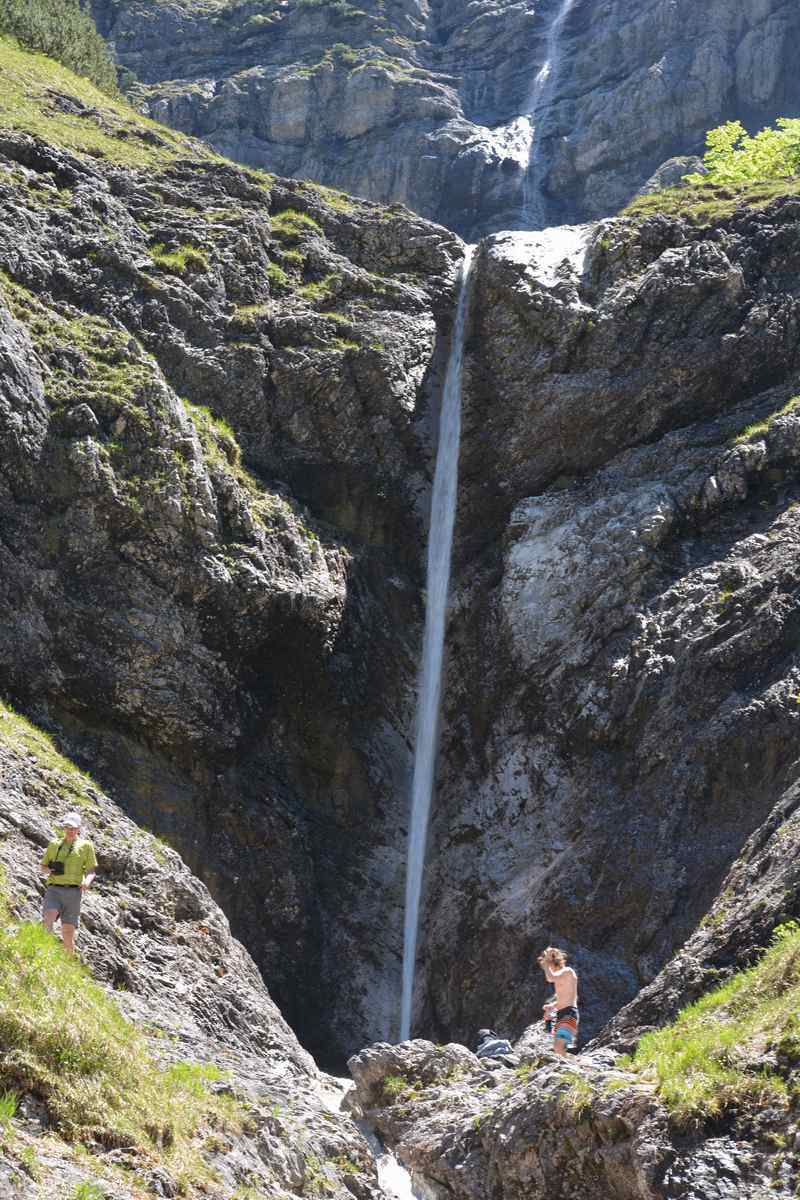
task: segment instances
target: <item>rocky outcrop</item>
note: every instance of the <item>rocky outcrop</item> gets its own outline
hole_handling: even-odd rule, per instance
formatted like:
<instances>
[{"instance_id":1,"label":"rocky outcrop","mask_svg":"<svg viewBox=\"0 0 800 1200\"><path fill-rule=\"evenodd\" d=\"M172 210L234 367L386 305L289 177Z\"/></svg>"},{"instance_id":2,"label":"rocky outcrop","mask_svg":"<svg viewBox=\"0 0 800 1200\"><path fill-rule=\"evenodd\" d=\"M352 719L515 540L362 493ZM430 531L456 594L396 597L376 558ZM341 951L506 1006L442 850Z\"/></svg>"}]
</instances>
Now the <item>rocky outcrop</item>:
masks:
<instances>
[{"instance_id":1,"label":"rocky outcrop","mask_svg":"<svg viewBox=\"0 0 800 1200\"><path fill-rule=\"evenodd\" d=\"M695 1000L736 971L750 967L770 941L775 928L800 917L800 870L798 852L800 790L795 783L749 840L724 881L717 897L698 927L656 978L613 1018L600 1037L603 1044L627 1050L633 1047L644 1033L673 1018L681 1008Z\"/></svg>"},{"instance_id":2,"label":"rocky outcrop","mask_svg":"<svg viewBox=\"0 0 800 1200\"><path fill-rule=\"evenodd\" d=\"M418 1029L469 1041L482 1024L516 1034L537 1014L546 989L533 959L543 944L564 945L582 975L583 1028L589 1037L657 974L704 917L752 833L788 805L797 781L796 512L800 414L789 401L800 390L795 248L800 210L792 199L760 213L742 212L702 232L668 220L487 241L477 261L464 416L458 558L428 906L427 944ZM762 944L772 917L797 910L797 891L783 889L779 872L775 903L740 949ZM640 1021L655 1023L657 1005Z\"/></svg>"},{"instance_id":3,"label":"rocky outcrop","mask_svg":"<svg viewBox=\"0 0 800 1200\"><path fill-rule=\"evenodd\" d=\"M131 93L154 117L208 140L222 154L281 173L326 182L381 202L400 201L472 240L502 228L528 228L534 212L543 224L605 216L618 210L668 159L701 151L706 130L734 116L758 128L798 108L794 63L800 37L800 18L784 0L716 0L705 7L679 0L665 11L659 0L641 4L633 16L625 0L508 0L405 2L323 3L319 0L248 0L214 7L193 0L93 0L92 11L126 72ZM548 62L544 85L535 81ZM531 191L543 198L532 206Z\"/></svg>"},{"instance_id":4,"label":"rocky outcrop","mask_svg":"<svg viewBox=\"0 0 800 1200\"><path fill-rule=\"evenodd\" d=\"M437 327L446 330L461 252L457 238L398 209L387 211L301 184L272 181L211 160L132 122L115 134L117 112L93 110L74 97L84 128L104 137L105 164L13 132L0 138L0 525L0 689L53 730L139 820L175 845L207 885L254 956L287 1018L313 1050L334 1057L392 1030L401 923L404 806L398 803L410 761L407 741L420 609L419 567L429 466L428 395L439 355ZM156 157L152 167L130 164L140 150Z\"/></svg>"},{"instance_id":5,"label":"rocky outcrop","mask_svg":"<svg viewBox=\"0 0 800 1200\"><path fill-rule=\"evenodd\" d=\"M650 1085L613 1065L613 1054L582 1055L579 1062L561 1061L546 1051L527 1050L518 1069L480 1060L460 1046L437 1046L421 1039L392 1047L380 1044L366 1049L348 1063L356 1083L355 1100L409 1169L418 1194L429 1200L539 1200L543 1197L627 1200L706 1200L710 1197L792 1195L795 1158L791 1151L776 1164L772 1137L796 1146L794 1123L765 1112L755 1125L733 1122L724 1130L677 1133Z\"/></svg>"},{"instance_id":6,"label":"rocky outcrop","mask_svg":"<svg viewBox=\"0 0 800 1200\"><path fill-rule=\"evenodd\" d=\"M130 95L155 118L198 135L229 157L287 175L318 180L376 200L403 203L462 232L507 226L520 209L530 138L528 126L519 121L544 30L530 3L507 0L478 5L459 3L322 3L315 0L278 0L273 4L251 2L210 9L194 2L130 4L98 0L90 7L122 66L137 77Z\"/></svg>"},{"instance_id":7,"label":"rocky outcrop","mask_svg":"<svg viewBox=\"0 0 800 1200\"><path fill-rule=\"evenodd\" d=\"M0 860L4 895L14 921L39 919L42 887L36 868L66 806L80 805L99 858L98 880L84 899L80 951L88 966L129 1020L147 1030L150 1051L160 1065L193 1064L216 1067L222 1090L247 1108L248 1124L236 1137L198 1133L209 1177L201 1191L218 1197L244 1194L279 1200L294 1200L321 1186L340 1200L377 1200L380 1195L370 1151L350 1120L337 1114L336 1082L320 1074L271 1001L253 960L231 935L228 920L174 851L127 818L109 796L55 751L49 739L0 705ZM181 1183L155 1150L150 1156L110 1146L75 1146L59 1137L34 1091L19 1090L16 1119L6 1122L0 1164L3 1194L11 1200L35 1200L43 1180L50 1194L77 1195L79 1187L122 1200L143 1194L166 1197L202 1194L199 1188Z\"/></svg>"}]
</instances>

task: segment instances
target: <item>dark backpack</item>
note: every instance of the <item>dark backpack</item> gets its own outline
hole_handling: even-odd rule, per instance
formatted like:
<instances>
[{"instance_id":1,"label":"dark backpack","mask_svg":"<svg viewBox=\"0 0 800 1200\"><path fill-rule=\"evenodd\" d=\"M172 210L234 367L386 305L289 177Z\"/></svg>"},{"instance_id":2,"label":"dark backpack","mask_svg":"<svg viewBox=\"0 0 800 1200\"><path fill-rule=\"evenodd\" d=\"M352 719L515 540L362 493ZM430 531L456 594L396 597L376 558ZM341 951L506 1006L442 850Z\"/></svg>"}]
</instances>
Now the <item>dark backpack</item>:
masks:
<instances>
[{"instance_id":1,"label":"dark backpack","mask_svg":"<svg viewBox=\"0 0 800 1200\"><path fill-rule=\"evenodd\" d=\"M495 1035L489 1038L484 1038L479 1044L475 1052L478 1057L496 1058L512 1053L512 1048L510 1043L507 1039L501 1038Z\"/></svg>"}]
</instances>

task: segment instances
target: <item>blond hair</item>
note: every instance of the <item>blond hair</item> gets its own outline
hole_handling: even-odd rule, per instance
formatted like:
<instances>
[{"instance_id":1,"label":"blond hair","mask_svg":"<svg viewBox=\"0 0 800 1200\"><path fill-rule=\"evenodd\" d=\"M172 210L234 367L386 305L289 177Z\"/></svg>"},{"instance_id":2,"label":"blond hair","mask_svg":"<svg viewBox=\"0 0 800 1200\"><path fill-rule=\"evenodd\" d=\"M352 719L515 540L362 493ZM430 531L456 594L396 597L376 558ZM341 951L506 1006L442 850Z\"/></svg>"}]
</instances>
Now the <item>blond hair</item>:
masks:
<instances>
[{"instance_id":1,"label":"blond hair","mask_svg":"<svg viewBox=\"0 0 800 1200\"><path fill-rule=\"evenodd\" d=\"M546 947L542 954L542 958L547 962L553 964L560 969L566 964L567 955L562 949L552 947Z\"/></svg>"}]
</instances>

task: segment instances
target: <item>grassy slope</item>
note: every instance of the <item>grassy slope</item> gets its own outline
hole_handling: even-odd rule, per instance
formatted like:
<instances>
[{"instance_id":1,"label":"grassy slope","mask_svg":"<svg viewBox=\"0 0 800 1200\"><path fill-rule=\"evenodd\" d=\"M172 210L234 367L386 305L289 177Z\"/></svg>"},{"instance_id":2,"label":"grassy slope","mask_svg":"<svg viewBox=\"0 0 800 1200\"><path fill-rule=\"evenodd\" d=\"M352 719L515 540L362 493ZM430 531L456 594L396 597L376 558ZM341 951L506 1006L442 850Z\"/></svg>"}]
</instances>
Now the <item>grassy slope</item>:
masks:
<instances>
[{"instance_id":1,"label":"grassy slope","mask_svg":"<svg viewBox=\"0 0 800 1200\"><path fill-rule=\"evenodd\" d=\"M62 146L76 153L131 166L152 167L165 166L176 159L188 156L198 159L219 158L201 144L143 117L122 100L112 99L89 82L44 56L22 50L12 38L0 37L0 128L17 130L34 135L53 145ZM59 95L78 102L79 112L63 111L58 107Z\"/></svg>"},{"instance_id":2,"label":"grassy slope","mask_svg":"<svg viewBox=\"0 0 800 1200\"><path fill-rule=\"evenodd\" d=\"M797 1066L800 1061L800 926L793 922L776 930L772 946L754 967L737 975L684 1010L672 1025L645 1035L633 1056L620 1062L654 1083L675 1124L684 1128L722 1115L729 1110L770 1105L783 1109L798 1096Z\"/></svg>"},{"instance_id":3,"label":"grassy slope","mask_svg":"<svg viewBox=\"0 0 800 1200\"><path fill-rule=\"evenodd\" d=\"M779 197L800 195L800 178L769 180L762 183L744 183L738 186L707 183L679 188L670 188L633 199L619 215L641 220L659 214L684 218L696 226L704 226L729 215L739 208L762 208Z\"/></svg>"},{"instance_id":4,"label":"grassy slope","mask_svg":"<svg viewBox=\"0 0 800 1200\"><path fill-rule=\"evenodd\" d=\"M94 982L80 960L68 958L57 939L35 924L11 924L4 879L0 882L0 1083L0 1119L4 1150L23 1164L26 1172L36 1178L36 1151L33 1144L8 1123L20 1095L33 1095L45 1106L54 1137L83 1146L131 1148L141 1164L164 1162L184 1188L203 1183L207 1174L200 1144L210 1130L237 1132L247 1116L230 1097L211 1095L205 1084L222 1076L216 1067L181 1061L165 1070L155 1063L144 1036L122 1015L112 998ZM90 806L93 780L57 751L50 737L0 701L0 746L34 761L45 770L67 805ZM82 1151L84 1163L91 1166L91 1156Z\"/></svg>"}]
</instances>

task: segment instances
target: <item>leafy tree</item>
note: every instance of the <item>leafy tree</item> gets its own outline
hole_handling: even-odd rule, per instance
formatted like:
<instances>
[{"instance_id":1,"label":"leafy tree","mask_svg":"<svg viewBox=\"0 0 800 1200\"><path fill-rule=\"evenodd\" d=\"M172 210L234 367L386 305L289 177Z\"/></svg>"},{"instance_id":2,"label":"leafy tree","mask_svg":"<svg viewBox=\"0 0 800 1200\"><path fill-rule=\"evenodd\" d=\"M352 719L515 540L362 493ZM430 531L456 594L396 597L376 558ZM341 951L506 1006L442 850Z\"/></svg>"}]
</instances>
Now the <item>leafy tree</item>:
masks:
<instances>
[{"instance_id":1,"label":"leafy tree","mask_svg":"<svg viewBox=\"0 0 800 1200\"><path fill-rule=\"evenodd\" d=\"M98 32L90 15L82 6L80 0L0 0L0 32L15 37L24 47L43 52L77 73L86 77L107 93L117 93L116 69L107 46Z\"/></svg>"},{"instance_id":2,"label":"leafy tree","mask_svg":"<svg viewBox=\"0 0 800 1200\"><path fill-rule=\"evenodd\" d=\"M710 131L706 137L706 151L703 160L707 173L686 175L687 183L735 184L755 181L774 180L796 175L800 172L800 118L778 118L775 129L768 127L751 137L740 121L730 121Z\"/></svg>"}]
</instances>

